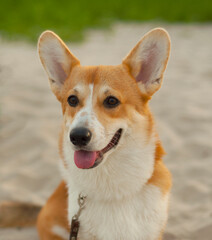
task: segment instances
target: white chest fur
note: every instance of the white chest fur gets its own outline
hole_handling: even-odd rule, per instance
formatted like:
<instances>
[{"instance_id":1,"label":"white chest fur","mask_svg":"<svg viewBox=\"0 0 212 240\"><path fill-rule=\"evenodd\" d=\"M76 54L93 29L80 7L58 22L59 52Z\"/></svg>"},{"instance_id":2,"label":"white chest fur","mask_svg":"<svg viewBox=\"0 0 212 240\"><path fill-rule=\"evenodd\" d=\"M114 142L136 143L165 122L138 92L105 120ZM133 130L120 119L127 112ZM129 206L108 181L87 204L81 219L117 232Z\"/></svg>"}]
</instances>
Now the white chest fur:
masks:
<instances>
[{"instance_id":1,"label":"white chest fur","mask_svg":"<svg viewBox=\"0 0 212 240\"><path fill-rule=\"evenodd\" d=\"M85 208L82 212L80 218L80 223L79 240L158 240L167 218L168 195L164 197L159 188L150 184L146 184L153 174L154 167L155 141L154 136L148 144L144 143L142 139L136 142L131 140L126 137L122 139L118 150L116 150L96 168L86 171L77 168L74 163L73 158L74 153L68 145L69 143L64 140L64 155L67 166L66 170L62 164L61 166L62 174L68 186L69 196L68 218L70 223L72 218L77 212L79 208L77 201L79 193L83 193L87 195L86 204ZM136 137L136 133L132 136Z\"/></svg>"},{"instance_id":2,"label":"white chest fur","mask_svg":"<svg viewBox=\"0 0 212 240\"><path fill-rule=\"evenodd\" d=\"M87 197L85 209L81 212L80 221L81 225L79 233L79 239L82 240L144 240L157 240L166 222L167 214L168 196L163 196L159 189L152 185L146 185L140 193L129 199L125 199L120 201L111 201L107 202L101 201L93 201ZM78 207L77 204L77 192L69 195L69 220L76 212Z\"/></svg>"}]
</instances>

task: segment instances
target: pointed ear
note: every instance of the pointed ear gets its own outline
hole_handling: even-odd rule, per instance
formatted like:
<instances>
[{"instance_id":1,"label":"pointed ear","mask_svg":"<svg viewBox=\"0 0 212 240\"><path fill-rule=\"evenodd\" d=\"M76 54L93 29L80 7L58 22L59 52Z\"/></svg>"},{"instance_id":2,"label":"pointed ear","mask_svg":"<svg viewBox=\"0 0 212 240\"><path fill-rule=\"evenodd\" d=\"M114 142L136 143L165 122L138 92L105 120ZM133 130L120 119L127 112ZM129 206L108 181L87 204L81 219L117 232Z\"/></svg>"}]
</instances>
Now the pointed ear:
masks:
<instances>
[{"instance_id":1,"label":"pointed ear","mask_svg":"<svg viewBox=\"0 0 212 240\"><path fill-rule=\"evenodd\" d=\"M74 66L80 64L79 60L71 53L63 41L54 33L50 31L46 31L41 34L41 35L38 42L38 50L41 62L49 78L50 85L53 92L60 101L61 97L61 90L65 81L68 77L70 73Z\"/></svg>"},{"instance_id":2,"label":"pointed ear","mask_svg":"<svg viewBox=\"0 0 212 240\"><path fill-rule=\"evenodd\" d=\"M123 64L127 65L131 75L135 78L142 92L150 96L156 91L160 88L162 82L163 74L166 68L169 56L170 50L170 39L168 33L163 29L157 28L147 33L137 44L123 61Z\"/></svg>"}]
</instances>

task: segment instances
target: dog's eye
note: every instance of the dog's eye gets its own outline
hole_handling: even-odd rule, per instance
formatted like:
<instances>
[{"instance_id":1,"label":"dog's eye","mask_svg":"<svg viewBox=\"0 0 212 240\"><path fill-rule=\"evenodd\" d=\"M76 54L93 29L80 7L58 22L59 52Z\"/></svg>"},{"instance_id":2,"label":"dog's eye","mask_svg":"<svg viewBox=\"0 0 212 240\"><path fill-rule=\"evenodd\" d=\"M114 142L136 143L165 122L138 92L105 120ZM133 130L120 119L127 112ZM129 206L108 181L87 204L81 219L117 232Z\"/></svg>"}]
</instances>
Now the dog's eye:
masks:
<instances>
[{"instance_id":1,"label":"dog's eye","mask_svg":"<svg viewBox=\"0 0 212 240\"><path fill-rule=\"evenodd\" d=\"M68 100L67 100L70 106L75 107L78 105L79 101L78 97L74 95L72 95L68 97Z\"/></svg>"},{"instance_id":2,"label":"dog's eye","mask_svg":"<svg viewBox=\"0 0 212 240\"><path fill-rule=\"evenodd\" d=\"M117 107L120 103L120 102L117 98L112 96L108 96L104 101L103 103L106 108L113 108Z\"/></svg>"}]
</instances>

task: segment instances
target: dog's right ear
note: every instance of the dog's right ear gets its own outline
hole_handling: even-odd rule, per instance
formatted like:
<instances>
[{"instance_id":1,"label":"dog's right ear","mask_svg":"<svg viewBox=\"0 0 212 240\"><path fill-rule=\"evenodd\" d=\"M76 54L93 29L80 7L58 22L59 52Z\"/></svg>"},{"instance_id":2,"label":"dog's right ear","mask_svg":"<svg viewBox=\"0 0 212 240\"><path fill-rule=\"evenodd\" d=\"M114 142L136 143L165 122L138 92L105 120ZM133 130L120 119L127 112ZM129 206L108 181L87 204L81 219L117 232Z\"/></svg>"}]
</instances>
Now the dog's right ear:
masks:
<instances>
[{"instance_id":1,"label":"dog's right ear","mask_svg":"<svg viewBox=\"0 0 212 240\"><path fill-rule=\"evenodd\" d=\"M60 101L61 97L61 92L63 85L65 81L68 77L73 67L80 64L80 62L69 50L65 44L56 34L51 31L46 31L41 34L41 35L38 42L38 50L41 62L49 78L51 88L53 92Z\"/></svg>"}]
</instances>

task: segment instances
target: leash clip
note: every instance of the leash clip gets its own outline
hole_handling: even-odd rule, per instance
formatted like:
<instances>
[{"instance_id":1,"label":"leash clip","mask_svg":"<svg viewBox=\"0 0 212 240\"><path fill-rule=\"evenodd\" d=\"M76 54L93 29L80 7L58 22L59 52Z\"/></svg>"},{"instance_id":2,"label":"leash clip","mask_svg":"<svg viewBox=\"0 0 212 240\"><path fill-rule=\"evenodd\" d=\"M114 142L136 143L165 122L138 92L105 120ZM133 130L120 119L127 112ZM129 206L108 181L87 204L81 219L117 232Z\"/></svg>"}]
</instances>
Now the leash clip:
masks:
<instances>
[{"instance_id":1,"label":"leash clip","mask_svg":"<svg viewBox=\"0 0 212 240\"><path fill-rule=\"evenodd\" d=\"M84 209L85 205L86 196L80 193L78 199L79 210L78 211L72 218L71 227L70 237L69 240L77 240L77 238L79 230L80 225L79 218L80 215L82 210Z\"/></svg>"}]
</instances>

